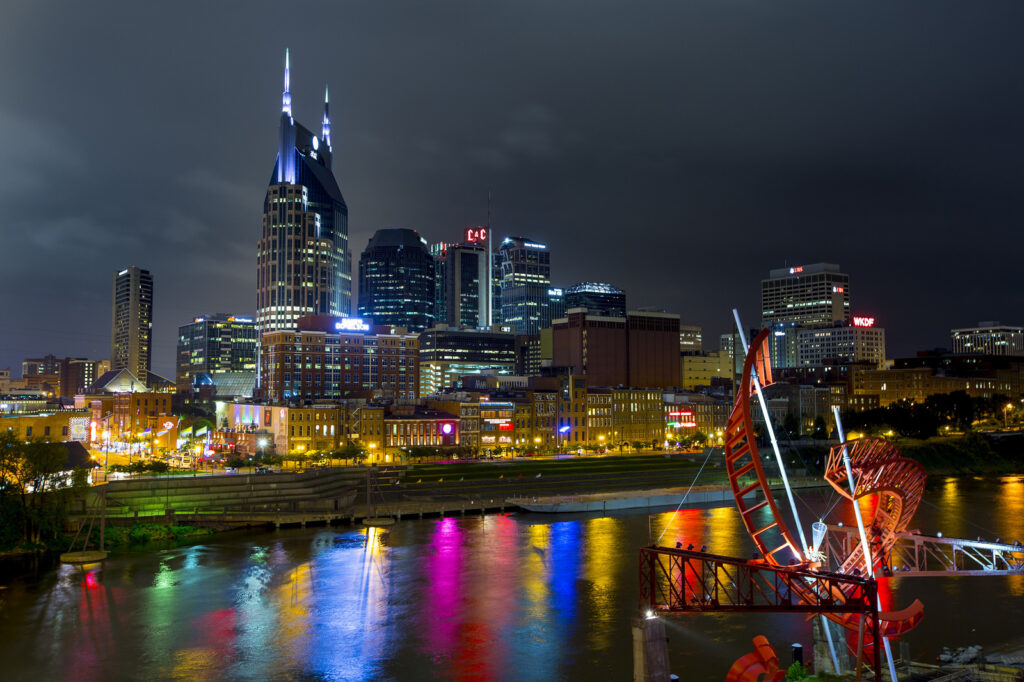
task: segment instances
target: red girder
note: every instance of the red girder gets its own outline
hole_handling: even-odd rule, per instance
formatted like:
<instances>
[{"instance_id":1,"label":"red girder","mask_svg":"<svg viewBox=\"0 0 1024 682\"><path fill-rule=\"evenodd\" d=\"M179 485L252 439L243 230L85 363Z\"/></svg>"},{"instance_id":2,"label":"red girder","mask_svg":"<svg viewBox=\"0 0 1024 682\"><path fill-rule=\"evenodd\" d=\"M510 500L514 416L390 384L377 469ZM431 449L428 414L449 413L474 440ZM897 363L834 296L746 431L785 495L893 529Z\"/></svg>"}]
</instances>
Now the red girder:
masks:
<instances>
[{"instance_id":1,"label":"red girder","mask_svg":"<svg viewBox=\"0 0 1024 682\"><path fill-rule=\"evenodd\" d=\"M795 542L776 505L766 478L756 444L751 415L750 398L754 391L751 375L755 372L763 388L772 383L771 371L769 359L768 330L762 330L752 342L744 364L741 382L733 409L727 423L725 441L725 464L731 487L744 524L761 554L772 564L787 565L790 558L805 559L799 543ZM776 547L769 547L763 535L768 529L776 528L784 542ZM765 507L769 507L771 519L767 525L759 523L755 516L756 512ZM761 493L762 501L748 506L745 497L755 491ZM793 557L786 557L782 562L776 559L775 555L785 549L789 550Z\"/></svg>"},{"instance_id":2,"label":"red girder","mask_svg":"<svg viewBox=\"0 0 1024 682\"><path fill-rule=\"evenodd\" d=\"M727 673L726 682L780 682L786 678L787 670L779 668L778 657L774 649L763 635L753 637L754 652L746 655L737 660Z\"/></svg>"},{"instance_id":3,"label":"red girder","mask_svg":"<svg viewBox=\"0 0 1024 682\"><path fill-rule=\"evenodd\" d=\"M877 582L871 578L816 570L812 565L778 566L762 560L745 561L741 559L679 549L652 547L640 549L639 557L640 610L667 613L740 612L765 612L819 614L832 618L864 620L873 642L882 634L877 609ZM730 673L755 672L758 668L755 658L744 657L737 661ZM879 647L873 647L874 668L879 671ZM728 679L745 679L733 676Z\"/></svg>"}]
</instances>

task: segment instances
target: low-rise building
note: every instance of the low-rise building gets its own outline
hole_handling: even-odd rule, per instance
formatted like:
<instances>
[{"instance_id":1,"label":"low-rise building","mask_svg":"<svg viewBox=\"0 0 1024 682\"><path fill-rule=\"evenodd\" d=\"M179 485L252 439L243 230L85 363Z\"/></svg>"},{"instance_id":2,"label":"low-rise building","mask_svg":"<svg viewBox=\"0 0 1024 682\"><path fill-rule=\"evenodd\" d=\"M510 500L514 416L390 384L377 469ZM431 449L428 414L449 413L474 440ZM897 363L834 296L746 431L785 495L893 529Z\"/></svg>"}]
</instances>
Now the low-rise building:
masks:
<instances>
[{"instance_id":1,"label":"low-rise building","mask_svg":"<svg viewBox=\"0 0 1024 682\"><path fill-rule=\"evenodd\" d=\"M685 354L681 356L681 387L688 390L695 390L701 387L720 385L724 382L731 382L733 378L731 352L727 349L710 353L698 354Z\"/></svg>"},{"instance_id":2,"label":"low-rise building","mask_svg":"<svg viewBox=\"0 0 1024 682\"><path fill-rule=\"evenodd\" d=\"M1010 384L994 378L953 377L938 374L931 368L922 367L918 368L873 370L859 370L854 372L853 377L854 395L859 396L873 395L878 397L878 404L883 407L901 401L908 401L923 403L929 395L950 393L963 390L973 397L990 398L997 394L1009 394Z\"/></svg>"},{"instance_id":3,"label":"low-rise building","mask_svg":"<svg viewBox=\"0 0 1024 682\"><path fill-rule=\"evenodd\" d=\"M419 353L417 336L397 327L373 326L357 318L341 318L324 315L299 317L296 330L280 330L265 332L261 340L261 399L277 402L288 402L300 400L334 400L348 398L381 399L415 399L419 392Z\"/></svg>"},{"instance_id":4,"label":"low-rise building","mask_svg":"<svg viewBox=\"0 0 1024 682\"><path fill-rule=\"evenodd\" d=\"M660 390L625 388L612 388L613 435L615 443L624 444L642 443L646 445L663 442L665 424L662 394Z\"/></svg>"},{"instance_id":5,"label":"low-rise building","mask_svg":"<svg viewBox=\"0 0 1024 682\"><path fill-rule=\"evenodd\" d=\"M10 414L0 415L0 431L9 431L19 440L39 439L54 442L76 441L84 443L88 443L90 416L86 410L63 410L65 411L41 412L29 414Z\"/></svg>"}]
</instances>

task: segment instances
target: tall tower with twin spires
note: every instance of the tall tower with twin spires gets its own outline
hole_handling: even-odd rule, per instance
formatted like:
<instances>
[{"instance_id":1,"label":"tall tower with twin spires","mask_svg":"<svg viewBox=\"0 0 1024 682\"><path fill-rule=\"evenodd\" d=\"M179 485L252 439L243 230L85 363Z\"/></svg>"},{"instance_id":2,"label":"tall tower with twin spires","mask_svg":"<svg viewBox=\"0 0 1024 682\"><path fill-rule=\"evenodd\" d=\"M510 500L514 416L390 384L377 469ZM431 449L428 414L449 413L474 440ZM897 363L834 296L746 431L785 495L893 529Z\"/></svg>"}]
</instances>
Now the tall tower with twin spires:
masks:
<instances>
[{"instance_id":1,"label":"tall tower with twin spires","mask_svg":"<svg viewBox=\"0 0 1024 682\"><path fill-rule=\"evenodd\" d=\"M280 329L295 329L295 320L305 315L322 314L346 316L350 314L351 284L351 256L348 243L348 210L332 169L333 153L326 87L320 137L294 120L292 108L289 55L286 49L284 79L277 157L264 201L262 235L258 243L257 333Z\"/></svg>"}]
</instances>

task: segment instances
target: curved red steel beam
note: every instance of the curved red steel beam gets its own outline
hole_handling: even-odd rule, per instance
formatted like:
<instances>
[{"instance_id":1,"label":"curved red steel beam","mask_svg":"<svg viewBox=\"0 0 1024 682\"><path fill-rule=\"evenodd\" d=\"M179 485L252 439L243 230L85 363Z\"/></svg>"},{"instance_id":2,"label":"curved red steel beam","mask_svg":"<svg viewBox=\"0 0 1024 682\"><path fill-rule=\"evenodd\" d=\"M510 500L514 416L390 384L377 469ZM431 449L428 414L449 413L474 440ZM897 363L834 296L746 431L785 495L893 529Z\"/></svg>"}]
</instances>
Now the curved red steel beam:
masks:
<instances>
[{"instance_id":1,"label":"curved red steel beam","mask_svg":"<svg viewBox=\"0 0 1024 682\"><path fill-rule=\"evenodd\" d=\"M727 423L725 438L725 464L731 488L744 524L764 560L772 565L787 565L794 559L802 563L808 560L788 527L776 504L766 477L756 443L751 414L751 397L755 392L752 379L755 373L764 388L772 383L768 338L769 330L763 330L753 339L746 357L733 409ZM919 478L914 471L921 469L916 463L899 457L894 447L885 448L877 442L866 443L856 451L857 463L853 468L858 475L857 498L871 494L880 494L879 511L871 518L874 524L884 521L891 534L882 531L882 546L886 551L895 541L896 526L903 530L919 503L924 484L923 471ZM916 600L913 605L898 613L880 613L881 634L895 637L915 627L923 615L923 606ZM831 452L826 478L841 494L845 477L841 445ZM849 630L858 630L859 614L829 614L826 616ZM809 586L802 582L793 582L790 587L804 602L809 601ZM866 567L861 557L844 563L842 570L851 573L855 567L864 572ZM773 528L781 538L780 545L766 541ZM747 502L747 496L760 493L761 502ZM845 601L845 594L840 592L831 596ZM843 470L839 476L837 462Z\"/></svg>"},{"instance_id":2,"label":"curved red steel beam","mask_svg":"<svg viewBox=\"0 0 1024 682\"><path fill-rule=\"evenodd\" d=\"M725 463L730 484L742 519L758 550L765 560L775 565L787 565L790 559L805 560L803 550L795 540L778 509L766 478L756 443L751 414L750 397L755 392L751 376L755 372L763 388L773 383L769 358L768 329L761 331L753 340L745 361L740 385L736 392L736 400L727 422L725 437ZM774 528L781 535L782 543L772 548L766 542L766 533ZM760 493L761 502L748 504L745 498L754 493ZM770 517L766 524L761 518L761 509L767 509ZM784 552L785 558L781 562L776 555Z\"/></svg>"},{"instance_id":3,"label":"curved red steel beam","mask_svg":"<svg viewBox=\"0 0 1024 682\"><path fill-rule=\"evenodd\" d=\"M923 497L926 475L922 467L915 461L901 457L898 449L890 442L876 438L861 438L832 447L826 468L825 478L838 493L856 505L863 499L875 498L874 509L862 509L866 533L868 537L872 572L876 574L885 564L885 559L898 540L897 534L906 530ZM911 605L898 613L882 614L883 624L882 633L888 636L896 636L913 628L923 618L923 605L916 599ZM839 570L844 573L849 573L856 569L866 572L867 564L862 545L858 543ZM844 446L848 453L855 480L854 494L851 493L843 457Z\"/></svg>"},{"instance_id":4,"label":"curved red steel beam","mask_svg":"<svg viewBox=\"0 0 1024 682\"><path fill-rule=\"evenodd\" d=\"M774 649L763 635L753 637L754 652L743 656L736 661L727 673L726 682L780 682L785 679L787 671L779 667L778 657Z\"/></svg>"}]
</instances>

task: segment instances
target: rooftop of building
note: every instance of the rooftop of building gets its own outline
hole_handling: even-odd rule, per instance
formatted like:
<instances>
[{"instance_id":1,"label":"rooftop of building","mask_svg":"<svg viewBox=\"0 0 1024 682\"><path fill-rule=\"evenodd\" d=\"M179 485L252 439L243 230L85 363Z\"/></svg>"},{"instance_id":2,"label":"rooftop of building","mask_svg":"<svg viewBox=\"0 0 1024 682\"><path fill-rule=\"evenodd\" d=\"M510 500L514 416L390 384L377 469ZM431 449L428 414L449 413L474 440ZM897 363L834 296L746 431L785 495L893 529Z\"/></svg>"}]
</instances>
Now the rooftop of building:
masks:
<instances>
[{"instance_id":1,"label":"rooftop of building","mask_svg":"<svg viewBox=\"0 0 1024 682\"><path fill-rule=\"evenodd\" d=\"M769 279L774 279L827 272L841 274L840 268L839 264L827 263L822 262L809 264L779 268L770 270L769 275Z\"/></svg>"},{"instance_id":2,"label":"rooftop of building","mask_svg":"<svg viewBox=\"0 0 1024 682\"><path fill-rule=\"evenodd\" d=\"M425 253L429 253L428 243L420 236L416 230L405 228L384 228L376 231L370 240L364 252L379 248L409 248L422 249Z\"/></svg>"},{"instance_id":3,"label":"rooftop of building","mask_svg":"<svg viewBox=\"0 0 1024 682\"><path fill-rule=\"evenodd\" d=\"M580 282L565 289L566 294L586 293L615 294L624 295L625 291L611 284L596 282Z\"/></svg>"}]
</instances>

